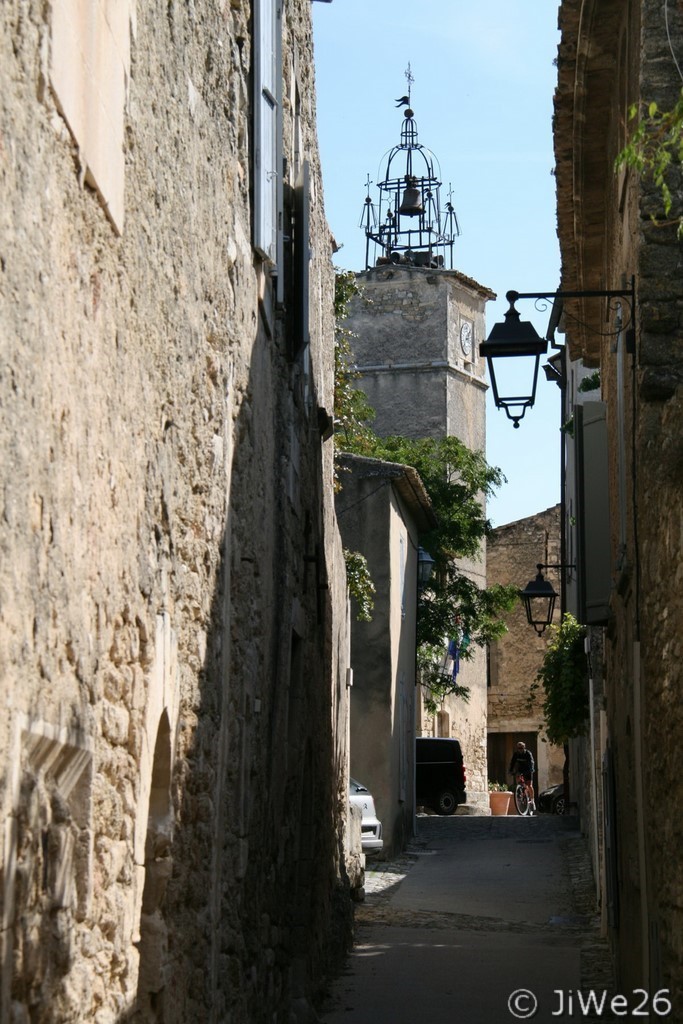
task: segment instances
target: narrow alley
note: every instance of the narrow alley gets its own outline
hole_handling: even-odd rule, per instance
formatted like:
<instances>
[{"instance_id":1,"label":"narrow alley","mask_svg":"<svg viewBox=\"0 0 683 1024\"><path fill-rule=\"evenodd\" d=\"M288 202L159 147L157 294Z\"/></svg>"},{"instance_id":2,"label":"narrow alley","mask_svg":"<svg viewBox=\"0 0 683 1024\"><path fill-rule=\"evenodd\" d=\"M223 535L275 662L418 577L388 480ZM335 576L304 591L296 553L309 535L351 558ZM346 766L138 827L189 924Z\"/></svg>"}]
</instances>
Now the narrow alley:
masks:
<instances>
[{"instance_id":1,"label":"narrow alley","mask_svg":"<svg viewBox=\"0 0 683 1024\"><path fill-rule=\"evenodd\" d=\"M585 1012L579 1001L591 993L612 995L610 962L606 944L600 938L588 852L575 817L457 817L419 816L417 836L404 855L391 864L368 863L365 902L356 909L356 942L342 975L334 983L321 1018L327 1024L414 1024L419 1017L432 1024L496 1024L517 1019L544 1021L579 1018L585 1021L608 1019Z\"/></svg>"}]
</instances>

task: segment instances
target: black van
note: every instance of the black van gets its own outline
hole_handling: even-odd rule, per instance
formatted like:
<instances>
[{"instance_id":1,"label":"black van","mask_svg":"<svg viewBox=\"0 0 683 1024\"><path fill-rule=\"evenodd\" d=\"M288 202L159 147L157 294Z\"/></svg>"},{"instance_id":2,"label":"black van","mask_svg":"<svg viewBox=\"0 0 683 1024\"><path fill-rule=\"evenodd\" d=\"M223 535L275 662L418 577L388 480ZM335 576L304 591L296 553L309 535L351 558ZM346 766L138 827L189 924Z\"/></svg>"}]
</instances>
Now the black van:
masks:
<instances>
[{"instance_id":1,"label":"black van","mask_svg":"<svg viewBox=\"0 0 683 1024\"><path fill-rule=\"evenodd\" d=\"M438 814L449 815L454 813L458 805L466 803L466 775L460 743L454 738L416 738L416 801L418 805L429 807Z\"/></svg>"}]
</instances>

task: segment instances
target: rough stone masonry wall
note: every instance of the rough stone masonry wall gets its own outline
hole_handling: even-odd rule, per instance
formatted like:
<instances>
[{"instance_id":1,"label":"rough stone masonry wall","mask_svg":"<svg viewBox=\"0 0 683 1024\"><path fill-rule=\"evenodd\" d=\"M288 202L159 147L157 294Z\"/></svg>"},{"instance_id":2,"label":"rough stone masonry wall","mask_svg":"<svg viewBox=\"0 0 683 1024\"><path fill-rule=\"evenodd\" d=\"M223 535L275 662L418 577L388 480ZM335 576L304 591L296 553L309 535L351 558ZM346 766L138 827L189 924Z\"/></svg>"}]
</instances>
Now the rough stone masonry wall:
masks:
<instances>
[{"instance_id":1,"label":"rough stone masonry wall","mask_svg":"<svg viewBox=\"0 0 683 1024\"><path fill-rule=\"evenodd\" d=\"M130 33L130 71L125 100L125 223L120 237L112 229L50 90L50 6L27 0L11 0L0 9L0 451L0 669L4 713L0 725L0 789L2 801L2 1022L271 1021L293 997L306 995L334 943L340 948L347 938L339 820L347 799L338 782L345 762L345 631L343 575L331 504L331 456L319 442L314 401L330 408L332 291L313 127L310 4L305 0L288 4L284 67L298 55L304 143L312 158L313 203L312 340L313 415L306 416L300 370L285 358L280 325L269 311L269 282L254 263L250 242L250 12L248 3L139 5ZM289 104L285 111L286 146L294 136Z\"/></svg>"},{"instance_id":2,"label":"rough stone masonry wall","mask_svg":"<svg viewBox=\"0 0 683 1024\"><path fill-rule=\"evenodd\" d=\"M559 231L563 256L563 283L582 288L603 276L614 286L636 275L635 356L621 350L625 371L622 385L617 378L617 355L612 338L586 337L582 348L594 356L601 346L601 385L607 401L610 454L610 499L615 577L612 612L605 643L607 727L615 767L619 926L613 932L621 988L669 986L678 999L683 986L681 901L683 885L680 863L669 855L680 837L681 719L680 691L681 537L681 384L683 376L681 264L683 251L674 225L652 223L662 215L661 191L644 175L614 173L614 158L628 136L627 105L633 102L657 103L660 110L670 110L680 94L677 46L683 28L681 6L648 0L626 5L608 0L593 3L562 0L563 43L560 54L560 110L555 109ZM600 172L579 180L566 146L585 148ZM680 168L671 166L666 173L673 197L672 216L679 216L682 206ZM576 136L567 128L576 100L592 87L584 121L576 117ZM581 74L595 64L596 85ZM574 247L574 224L585 234ZM640 779L643 783L642 806L638 799Z\"/></svg>"},{"instance_id":3,"label":"rough stone masonry wall","mask_svg":"<svg viewBox=\"0 0 683 1024\"><path fill-rule=\"evenodd\" d=\"M642 328L639 347L637 450L638 495L637 514L641 580L640 626L644 719L645 828L649 864L650 944L651 982L670 986L679 1001L683 986L683 865L669 854L681 841L680 821L683 804L680 781L683 774L683 715L680 698L682 646L680 624L683 611L683 524L681 514L683 491L683 247L674 227L656 227L649 214L661 212L658 189L644 186L640 198L638 308ZM670 109L680 95L681 82L673 60L661 5L647 0L642 3L642 55L640 91L645 101L656 100L661 109ZM683 206L683 185L679 166L667 173L673 196L672 215L680 216ZM675 49L683 31L683 12L679 5L668 5L669 32Z\"/></svg>"},{"instance_id":4,"label":"rough stone masonry wall","mask_svg":"<svg viewBox=\"0 0 683 1024\"><path fill-rule=\"evenodd\" d=\"M543 731L543 690L539 689L531 701L531 688L542 662L548 639L548 633L538 637L527 621L521 601L504 617L508 631L491 646L489 655L488 724L489 733L539 732L538 757L539 783L543 786L560 780L564 756L563 750L541 742ZM521 589L535 576L537 563L560 564L560 509L558 505L532 516L495 528L487 539L487 576L490 584L515 585ZM546 570L546 576L559 591L557 573ZM559 608L555 617L559 623Z\"/></svg>"}]
</instances>

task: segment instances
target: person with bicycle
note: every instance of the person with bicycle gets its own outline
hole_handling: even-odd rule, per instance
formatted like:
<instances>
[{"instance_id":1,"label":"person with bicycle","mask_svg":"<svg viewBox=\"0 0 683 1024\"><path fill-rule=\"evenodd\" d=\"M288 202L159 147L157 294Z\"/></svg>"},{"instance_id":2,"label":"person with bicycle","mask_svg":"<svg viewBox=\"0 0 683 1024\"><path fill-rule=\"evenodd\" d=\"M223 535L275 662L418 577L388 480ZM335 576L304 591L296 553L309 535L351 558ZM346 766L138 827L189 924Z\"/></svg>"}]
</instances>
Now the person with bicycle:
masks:
<instances>
[{"instance_id":1,"label":"person with bicycle","mask_svg":"<svg viewBox=\"0 0 683 1024\"><path fill-rule=\"evenodd\" d=\"M533 755L526 747L524 742L519 741L513 754L510 762L509 771L516 779L520 774L523 778L529 799L529 807L531 815L536 813L534 788L532 779L535 768L535 763Z\"/></svg>"}]
</instances>

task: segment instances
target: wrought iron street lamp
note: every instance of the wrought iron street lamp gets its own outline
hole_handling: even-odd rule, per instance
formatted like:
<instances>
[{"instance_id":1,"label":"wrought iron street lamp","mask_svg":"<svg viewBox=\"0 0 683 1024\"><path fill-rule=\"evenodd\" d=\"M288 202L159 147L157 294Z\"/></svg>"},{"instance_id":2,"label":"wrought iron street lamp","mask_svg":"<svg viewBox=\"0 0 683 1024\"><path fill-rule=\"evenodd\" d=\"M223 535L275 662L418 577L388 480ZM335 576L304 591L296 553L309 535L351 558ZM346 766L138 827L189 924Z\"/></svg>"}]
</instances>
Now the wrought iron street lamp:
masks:
<instances>
[{"instance_id":1,"label":"wrought iron street lamp","mask_svg":"<svg viewBox=\"0 0 683 1024\"><path fill-rule=\"evenodd\" d=\"M556 353L543 368L547 379L565 388L566 347L554 342L554 335L562 316L564 299L624 298L630 307L630 319L626 327L626 339L627 349L635 343L635 277L631 278L631 287L618 290L594 290L523 293L508 291L505 296L510 304L503 321L494 325L487 339L480 343L480 355L487 359L492 390L496 407L504 410L517 429L527 409L534 406L540 357L545 354L549 343ZM545 579L541 570L545 568L567 569L575 566L554 566L538 564L538 574L519 594L525 605L527 620L540 636L551 623L558 595L550 582ZM552 301L552 310L545 338L541 338L530 322L521 320L515 305L519 299ZM531 385L521 387L516 381L503 383L504 371L510 369L514 358L520 363L524 358L531 369ZM564 432L561 436L561 491L560 536L561 557L565 558ZM561 610L564 614L565 592L563 576Z\"/></svg>"},{"instance_id":2,"label":"wrought iron street lamp","mask_svg":"<svg viewBox=\"0 0 683 1024\"><path fill-rule=\"evenodd\" d=\"M480 355L487 359L490 379L496 407L504 410L517 429L527 409L534 406L540 357L546 353L549 340L553 348L563 348L553 342L554 331L560 318L563 300L567 299L604 298L624 298L629 302L631 313L630 327L634 328L635 286L633 278L631 288L621 290L561 291L538 293L520 293L508 290L506 297L510 304L503 321L494 325L488 338L480 343ZM546 338L541 338L530 322L521 320L515 304L519 299L553 300L552 315ZM518 374L510 380L511 362L513 358L518 360L525 359L530 369L531 384L520 389Z\"/></svg>"},{"instance_id":3,"label":"wrought iron street lamp","mask_svg":"<svg viewBox=\"0 0 683 1024\"><path fill-rule=\"evenodd\" d=\"M417 558L418 567L417 571L418 581L418 592L421 592L427 585L430 579L435 561L429 553L419 546Z\"/></svg>"},{"instance_id":4,"label":"wrought iron street lamp","mask_svg":"<svg viewBox=\"0 0 683 1024\"><path fill-rule=\"evenodd\" d=\"M547 339L541 338L529 321L521 321L515 303L519 296L517 292L511 291L505 295L510 304L504 320L494 325L487 339L480 344L480 355L487 359L490 379L496 407L504 410L517 429L527 409L534 406L540 357L547 352ZM517 380L509 371L517 371L519 363L512 367L509 360L513 358L517 360L526 359L531 369L532 386L520 395Z\"/></svg>"},{"instance_id":5,"label":"wrought iron street lamp","mask_svg":"<svg viewBox=\"0 0 683 1024\"><path fill-rule=\"evenodd\" d=\"M554 568L560 570L576 568L574 565L551 564L537 563L537 574L519 594L524 604L528 623L533 626L538 635L541 635L552 622L555 605L558 595L550 582L543 575L542 569Z\"/></svg>"}]
</instances>

